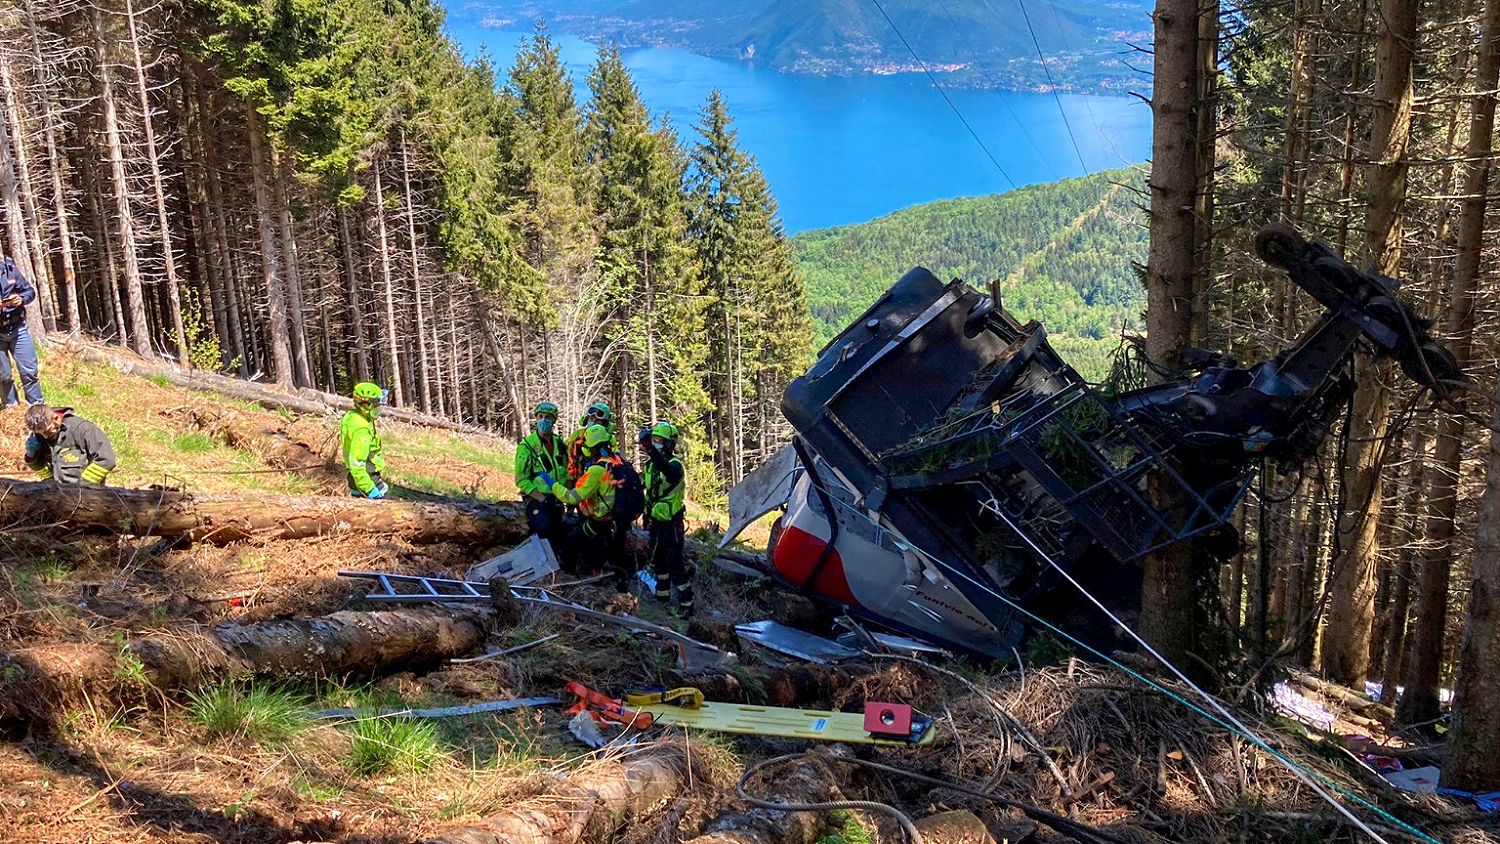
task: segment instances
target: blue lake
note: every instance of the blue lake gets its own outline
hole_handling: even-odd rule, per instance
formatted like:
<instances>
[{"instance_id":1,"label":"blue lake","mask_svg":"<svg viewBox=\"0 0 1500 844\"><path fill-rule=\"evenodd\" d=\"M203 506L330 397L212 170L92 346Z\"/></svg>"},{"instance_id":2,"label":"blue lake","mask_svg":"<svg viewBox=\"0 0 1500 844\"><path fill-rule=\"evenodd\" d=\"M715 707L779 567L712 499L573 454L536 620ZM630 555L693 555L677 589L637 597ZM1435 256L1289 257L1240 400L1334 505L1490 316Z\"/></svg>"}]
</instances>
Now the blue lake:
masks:
<instances>
[{"instance_id":1,"label":"blue lake","mask_svg":"<svg viewBox=\"0 0 1500 844\"><path fill-rule=\"evenodd\" d=\"M711 89L722 89L743 149L755 157L770 182L789 232L861 222L907 206L936 199L987 194L1141 162L1150 155L1150 108L1135 98L953 90L944 92L973 130L973 135L923 73L846 78L785 75L740 62L702 57L683 50L647 48L623 51L623 58L654 115L666 114L685 143L697 141L693 126ZM524 33L485 28L454 13L448 23L450 33L471 58L485 48L504 82ZM587 97L586 79L598 48L577 38L554 34L583 103Z\"/></svg>"}]
</instances>

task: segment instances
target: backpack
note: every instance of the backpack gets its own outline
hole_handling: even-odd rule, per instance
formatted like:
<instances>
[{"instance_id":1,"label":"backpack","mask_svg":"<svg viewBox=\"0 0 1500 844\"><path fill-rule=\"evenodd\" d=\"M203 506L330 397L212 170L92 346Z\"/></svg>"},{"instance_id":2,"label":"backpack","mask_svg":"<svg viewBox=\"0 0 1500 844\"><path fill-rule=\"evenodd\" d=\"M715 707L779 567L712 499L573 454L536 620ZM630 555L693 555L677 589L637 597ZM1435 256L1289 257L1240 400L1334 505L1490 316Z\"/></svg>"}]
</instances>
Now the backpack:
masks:
<instances>
[{"instance_id":1,"label":"backpack","mask_svg":"<svg viewBox=\"0 0 1500 844\"><path fill-rule=\"evenodd\" d=\"M645 512L645 492L644 485L638 472L629 461L615 455L610 458L606 465L610 484L614 489L615 495L612 513L616 519L632 521Z\"/></svg>"}]
</instances>

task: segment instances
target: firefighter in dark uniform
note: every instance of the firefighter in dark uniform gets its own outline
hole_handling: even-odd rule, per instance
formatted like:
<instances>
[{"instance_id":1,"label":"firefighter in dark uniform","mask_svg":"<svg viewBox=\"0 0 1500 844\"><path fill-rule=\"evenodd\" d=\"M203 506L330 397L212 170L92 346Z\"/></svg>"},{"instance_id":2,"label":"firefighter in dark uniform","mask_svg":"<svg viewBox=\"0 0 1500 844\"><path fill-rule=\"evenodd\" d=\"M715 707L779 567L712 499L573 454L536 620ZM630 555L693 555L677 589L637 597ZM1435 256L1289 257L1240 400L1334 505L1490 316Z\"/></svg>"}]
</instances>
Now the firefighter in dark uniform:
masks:
<instances>
[{"instance_id":1,"label":"firefighter in dark uniform","mask_svg":"<svg viewBox=\"0 0 1500 844\"><path fill-rule=\"evenodd\" d=\"M101 485L116 465L116 455L106 434L94 423L73 414L71 408L53 408L42 403L28 407L25 419L31 434L26 444L25 461L41 478L67 484L79 483Z\"/></svg>"}]
</instances>

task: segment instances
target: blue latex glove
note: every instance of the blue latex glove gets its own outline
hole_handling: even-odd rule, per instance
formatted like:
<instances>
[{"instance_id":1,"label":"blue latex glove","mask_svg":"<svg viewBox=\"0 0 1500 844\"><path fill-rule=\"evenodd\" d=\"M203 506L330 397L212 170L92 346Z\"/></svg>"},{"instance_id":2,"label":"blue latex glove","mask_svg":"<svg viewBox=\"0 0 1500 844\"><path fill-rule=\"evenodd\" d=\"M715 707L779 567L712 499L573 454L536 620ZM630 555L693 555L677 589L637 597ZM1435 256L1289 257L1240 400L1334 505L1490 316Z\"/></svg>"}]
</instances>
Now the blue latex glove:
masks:
<instances>
[{"instance_id":1,"label":"blue latex glove","mask_svg":"<svg viewBox=\"0 0 1500 844\"><path fill-rule=\"evenodd\" d=\"M366 497L370 499L383 499L388 491L388 485L382 482L371 489Z\"/></svg>"},{"instance_id":2,"label":"blue latex glove","mask_svg":"<svg viewBox=\"0 0 1500 844\"><path fill-rule=\"evenodd\" d=\"M548 472L543 471L537 474L540 479L546 486L549 491L555 486L556 482Z\"/></svg>"}]
</instances>

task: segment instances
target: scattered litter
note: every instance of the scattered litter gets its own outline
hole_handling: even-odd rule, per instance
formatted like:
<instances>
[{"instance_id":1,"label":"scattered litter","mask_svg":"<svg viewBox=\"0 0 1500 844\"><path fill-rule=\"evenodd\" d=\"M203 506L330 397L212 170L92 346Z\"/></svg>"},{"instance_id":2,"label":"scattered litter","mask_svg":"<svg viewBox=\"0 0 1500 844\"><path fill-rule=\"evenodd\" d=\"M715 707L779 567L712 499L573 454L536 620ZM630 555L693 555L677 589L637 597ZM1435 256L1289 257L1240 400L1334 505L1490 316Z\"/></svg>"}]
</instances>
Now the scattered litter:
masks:
<instances>
[{"instance_id":1,"label":"scattered litter","mask_svg":"<svg viewBox=\"0 0 1500 844\"><path fill-rule=\"evenodd\" d=\"M833 663L855 658L861 654L858 650L818 636L783 625L771 620L764 620L755 622L737 625L735 629L737 634L744 639L781 654L820 664Z\"/></svg>"},{"instance_id":2,"label":"scattered litter","mask_svg":"<svg viewBox=\"0 0 1500 844\"><path fill-rule=\"evenodd\" d=\"M650 593L654 593L657 585L657 580L647 569L642 569L637 572L637 577Z\"/></svg>"},{"instance_id":3,"label":"scattered litter","mask_svg":"<svg viewBox=\"0 0 1500 844\"><path fill-rule=\"evenodd\" d=\"M1278 682L1272 688L1271 702L1278 711L1287 716L1307 724L1327 730L1332 729L1337 717L1323 703L1306 697L1285 682Z\"/></svg>"},{"instance_id":4,"label":"scattered litter","mask_svg":"<svg viewBox=\"0 0 1500 844\"><path fill-rule=\"evenodd\" d=\"M1440 769L1434 766L1422 767L1394 772L1385 775L1386 780L1399 789L1410 792L1419 793L1433 793L1437 788L1441 773Z\"/></svg>"},{"instance_id":5,"label":"scattered litter","mask_svg":"<svg viewBox=\"0 0 1500 844\"><path fill-rule=\"evenodd\" d=\"M591 748L599 749L610 742L604 735L600 724L591 717L587 711L578 711L568 723L569 732L582 743Z\"/></svg>"},{"instance_id":6,"label":"scattered litter","mask_svg":"<svg viewBox=\"0 0 1500 844\"><path fill-rule=\"evenodd\" d=\"M1490 814L1500 810L1500 791L1477 794L1470 792L1450 788L1438 787L1434 792L1438 794L1470 800L1482 811Z\"/></svg>"},{"instance_id":7,"label":"scattered litter","mask_svg":"<svg viewBox=\"0 0 1500 844\"><path fill-rule=\"evenodd\" d=\"M554 634L506 649L498 651L487 653L477 657L467 658L460 658L449 661L454 664L466 664L480 662L497 657L514 653L528 649L558 638L563 634Z\"/></svg>"},{"instance_id":8,"label":"scattered litter","mask_svg":"<svg viewBox=\"0 0 1500 844\"><path fill-rule=\"evenodd\" d=\"M415 718L437 718L469 715L561 704L566 701L558 697L543 696L527 698L485 702L453 707L413 709L332 709L315 713L310 716L313 720L334 719L355 719L400 717Z\"/></svg>"},{"instance_id":9,"label":"scattered litter","mask_svg":"<svg viewBox=\"0 0 1500 844\"><path fill-rule=\"evenodd\" d=\"M550 543L534 535L506 552L473 566L463 575L466 581L478 583L487 583L495 577L501 577L512 585L519 586L529 585L559 570L559 565Z\"/></svg>"}]
</instances>

